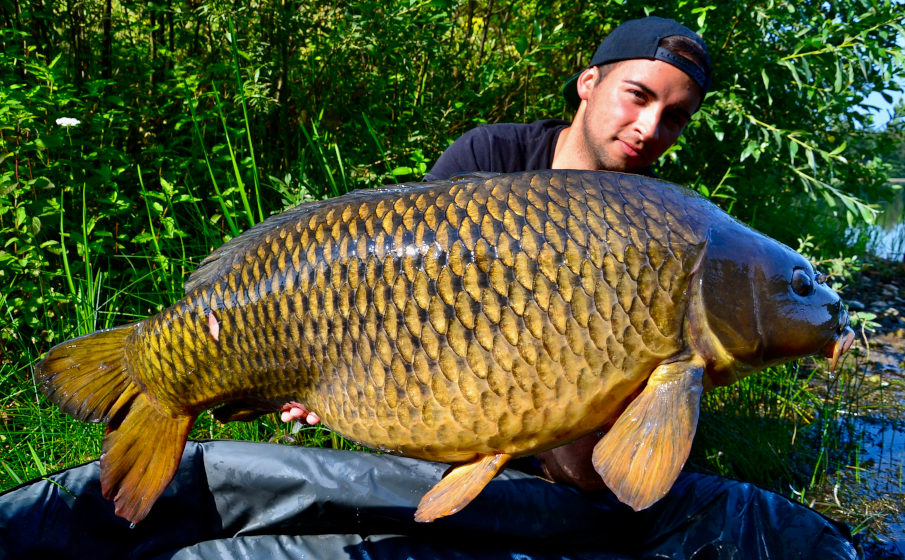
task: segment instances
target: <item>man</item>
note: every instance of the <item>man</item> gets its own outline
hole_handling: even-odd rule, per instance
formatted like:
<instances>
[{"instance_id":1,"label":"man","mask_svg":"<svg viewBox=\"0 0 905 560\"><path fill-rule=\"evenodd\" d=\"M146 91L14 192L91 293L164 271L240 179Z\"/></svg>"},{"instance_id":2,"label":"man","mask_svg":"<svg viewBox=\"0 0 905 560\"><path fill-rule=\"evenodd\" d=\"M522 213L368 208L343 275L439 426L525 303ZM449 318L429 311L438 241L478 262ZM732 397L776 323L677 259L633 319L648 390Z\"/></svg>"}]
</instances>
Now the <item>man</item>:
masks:
<instances>
[{"instance_id":1,"label":"man","mask_svg":"<svg viewBox=\"0 0 905 560\"><path fill-rule=\"evenodd\" d=\"M426 180L445 179L457 173L469 171L511 172L538 169L596 169L651 174L650 167L678 138L694 112L700 107L711 82L710 60L704 41L689 29L671 20L655 17L648 17L623 23L604 39L588 66L564 85L563 96L576 111L573 121L546 120L528 124L502 124L482 126L466 133L445 151L427 175Z\"/></svg>"},{"instance_id":2,"label":"man","mask_svg":"<svg viewBox=\"0 0 905 560\"><path fill-rule=\"evenodd\" d=\"M650 166L676 141L693 114L700 108L711 82L710 60L705 43L696 33L672 20L652 16L625 22L610 33L601 43L588 66L570 79L563 88L564 99L577 111L572 122L550 119L527 124L499 124L482 126L468 132L454 142L440 157L425 179L430 180L446 179L455 174L469 171L512 172L540 169L571 169L604 170L651 174ZM538 455L540 466L548 477L587 490L604 489L602 478L594 471L590 456L601 433L593 433L572 443Z\"/></svg>"}]
</instances>

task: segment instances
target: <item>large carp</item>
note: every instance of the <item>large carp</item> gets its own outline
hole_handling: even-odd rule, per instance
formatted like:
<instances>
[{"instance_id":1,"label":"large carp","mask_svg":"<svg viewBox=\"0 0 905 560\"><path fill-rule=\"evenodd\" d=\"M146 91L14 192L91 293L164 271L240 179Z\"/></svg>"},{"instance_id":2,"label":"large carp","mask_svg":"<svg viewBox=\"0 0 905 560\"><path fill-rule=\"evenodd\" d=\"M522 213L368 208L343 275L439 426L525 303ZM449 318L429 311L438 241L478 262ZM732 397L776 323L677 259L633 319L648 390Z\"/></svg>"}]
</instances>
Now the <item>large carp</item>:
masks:
<instances>
[{"instance_id":1,"label":"large carp","mask_svg":"<svg viewBox=\"0 0 905 560\"><path fill-rule=\"evenodd\" d=\"M823 351L835 363L854 338L839 297L805 259L791 249L742 225L706 200L681 187L646 177L606 172L540 171L361 190L327 201L304 204L266 220L214 251L187 280L184 299L146 320L76 338L54 347L35 370L43 392L66 412L81 420L108 423L100 463L103 495L115 501L117 514L134 522L142 520L174 475L193 421L207 408L220 420L249 419L295 401L316 412L329 428L368 447L412 457L458 463L422 500L415 517L424 522L458 511L473 499L510 458L555 447L600 428L609 428L592 455L595 468L620 500L641 510L667 493L687 459L696 427L702 391L790 359Z\"/></svg>"}]
</instances>

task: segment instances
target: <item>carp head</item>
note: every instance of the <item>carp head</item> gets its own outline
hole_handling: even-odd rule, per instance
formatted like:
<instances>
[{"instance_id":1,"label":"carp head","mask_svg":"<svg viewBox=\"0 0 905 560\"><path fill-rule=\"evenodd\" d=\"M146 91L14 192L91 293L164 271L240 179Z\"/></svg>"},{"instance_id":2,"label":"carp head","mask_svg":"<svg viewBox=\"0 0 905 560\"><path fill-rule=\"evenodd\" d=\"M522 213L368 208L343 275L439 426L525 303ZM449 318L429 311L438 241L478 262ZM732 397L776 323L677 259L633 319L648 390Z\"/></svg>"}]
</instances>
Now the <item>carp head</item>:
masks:
<instances>
[{"instance_id":1,"label":"carp head","mask_svg":"<svg viewBox=\"0 0 905 560\"><path fill-rule=\"evenodd\" d=\"M835 368L838 359L852 344L855 335L848 323L848 313L836 292L826 285L824 275L816 271L806 259L789 247L739 224L712 230L703 256L693 276L695 291L689 310L689 324L692 343L708 363L707 376L713 385L724 385L768 366L816 353L822 353L832 360L831 367Z\"/></svg>"}]
</instances>

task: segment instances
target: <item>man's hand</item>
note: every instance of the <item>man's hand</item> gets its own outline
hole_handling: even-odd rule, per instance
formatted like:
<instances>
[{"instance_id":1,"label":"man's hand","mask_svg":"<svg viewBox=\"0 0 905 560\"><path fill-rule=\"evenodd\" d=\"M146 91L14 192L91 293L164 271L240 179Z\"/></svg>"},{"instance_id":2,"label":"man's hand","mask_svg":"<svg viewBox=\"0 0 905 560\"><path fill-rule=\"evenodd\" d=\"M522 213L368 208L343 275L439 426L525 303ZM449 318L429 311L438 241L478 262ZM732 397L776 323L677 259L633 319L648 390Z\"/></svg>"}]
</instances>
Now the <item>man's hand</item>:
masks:
<instances>
[{"instance_id":1,"label":"man's hand","mask_svg":"<svg viewBox=\"0 0 905 560\"><path fill-rule=\"evenodd\" d=\"M292 401L283 405L281 409L281 420L284 422L291 422L296 420L305 422L310 425L314 425L320 423L320 418L317 414L310 410L304 405L294 401Z\"/></svg>"},{"instance_id":2,"label":"man's hand","mask_svg":"<svg viewBox=\"0 0 905 560\"><path fill-rule=\"evenodd\" d=\"M593 491L602 490L606 487L601 477L594 469L591 459L594 447L600 439L600 432L593 432L570 443L536 455L537 459L540 463L545 474L552 480L573 486L585 491Z\"/></svg>"}]
</instances>

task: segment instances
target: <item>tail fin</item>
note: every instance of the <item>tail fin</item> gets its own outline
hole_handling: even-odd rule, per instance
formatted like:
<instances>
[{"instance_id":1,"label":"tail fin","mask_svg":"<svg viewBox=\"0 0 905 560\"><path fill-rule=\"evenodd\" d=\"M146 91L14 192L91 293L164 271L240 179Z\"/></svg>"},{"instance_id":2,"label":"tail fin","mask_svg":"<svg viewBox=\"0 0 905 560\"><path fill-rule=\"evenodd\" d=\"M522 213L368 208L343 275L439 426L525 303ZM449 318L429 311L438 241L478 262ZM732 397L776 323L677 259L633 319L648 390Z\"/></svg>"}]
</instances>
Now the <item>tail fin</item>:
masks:
<instances>
[{"instance_id":1,"label":"tail fin","mask_svg":"<svg viewBox=\"0 0 905 560\"><path fill-rule=\"evenodd\" d=\"M136 523L145 518L154 503L172 479L179 464L189 432L195 420L194 416L171 416L154 405L145 394L139 394L134 400L122 421L110 424L104 439L100 463L101 469L101 485L104 497L115 502L115 514Z\"/></svg>"},{"instance_id":2,"label":"tail fin","mask_svg":"<svg viewBox=\"0 0 905 560\"><path fill-rule=\"evenodd\" d=\"M43 392L65 412L83 421L108 423L108 428L103 443L101 461L101 484L104 496L114 501L116 514L136 523L145 518L151 507L172 479L181 458L195 416L170 413L157 405L131 377L124 353L126 340L138 324L131 324L79 337L55 346L36 367L35 374Z\"/></svg>"}]
</instances>

